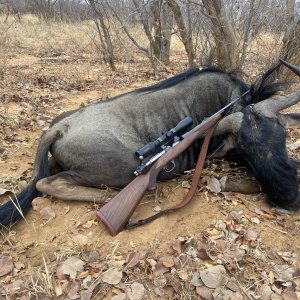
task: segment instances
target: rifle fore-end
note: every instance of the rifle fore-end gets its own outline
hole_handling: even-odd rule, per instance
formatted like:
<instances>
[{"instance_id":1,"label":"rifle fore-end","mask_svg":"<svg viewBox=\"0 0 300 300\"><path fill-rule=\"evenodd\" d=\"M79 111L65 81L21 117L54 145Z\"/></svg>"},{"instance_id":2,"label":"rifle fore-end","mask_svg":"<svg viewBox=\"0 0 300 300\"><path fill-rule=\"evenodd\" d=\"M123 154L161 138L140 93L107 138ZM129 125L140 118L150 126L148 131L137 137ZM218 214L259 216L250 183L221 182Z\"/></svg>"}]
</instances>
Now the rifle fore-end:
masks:
<instances>
[{"instance_id":1,"label":"rifle fore-end","mask_svg":"<svg viewBox=\"0 0 300 300\"><path fill-rule=\"evenodd\" d=\"M106 227L111 235L114 236L123 230L141 200L147 189L151 189L155 187L158 174L168 163L174 159L184 151L198 138L204 135L208 129L215 125L223 116L219 115L210 118L197 126L188 133L185 138L173 147L172 147L154 163L147 173L139 175L124 188L113 198L98 211L97 215Z\"/></svg>"}]
</instances>

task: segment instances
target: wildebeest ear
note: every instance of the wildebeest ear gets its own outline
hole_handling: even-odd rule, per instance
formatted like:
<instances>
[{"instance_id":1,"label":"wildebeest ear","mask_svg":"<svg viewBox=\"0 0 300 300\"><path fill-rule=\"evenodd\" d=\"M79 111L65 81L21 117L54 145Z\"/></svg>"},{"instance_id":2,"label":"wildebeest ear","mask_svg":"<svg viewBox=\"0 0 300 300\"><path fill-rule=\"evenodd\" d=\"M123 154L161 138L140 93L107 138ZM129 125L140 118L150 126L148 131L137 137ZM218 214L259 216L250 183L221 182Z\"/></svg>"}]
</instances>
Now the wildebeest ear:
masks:
<instances>
[{"instance_id":1,"label":"wildebeest ear","mask_svg":"<svg viewBox=\"0 0 300 300\"><path fill-rule=\"evenodd\" d=\"M214 136L221 135L227 133L235 133L240 129L243 118L243 113L241 112L235 112L223 118L218 124L216 128L213 133Z\"/></svg>"},{"instance_id":2,"label":"wildebeest ear","mask_svg":"<svg viewBox=\"0 0 300 300\"><path fill-rule=\"evenodd\" d=\"M288 114L279 114L277 115L278 119L282 126L287 127L300 126L300 113L292 113Z\"/></svg>"}]
</instances>

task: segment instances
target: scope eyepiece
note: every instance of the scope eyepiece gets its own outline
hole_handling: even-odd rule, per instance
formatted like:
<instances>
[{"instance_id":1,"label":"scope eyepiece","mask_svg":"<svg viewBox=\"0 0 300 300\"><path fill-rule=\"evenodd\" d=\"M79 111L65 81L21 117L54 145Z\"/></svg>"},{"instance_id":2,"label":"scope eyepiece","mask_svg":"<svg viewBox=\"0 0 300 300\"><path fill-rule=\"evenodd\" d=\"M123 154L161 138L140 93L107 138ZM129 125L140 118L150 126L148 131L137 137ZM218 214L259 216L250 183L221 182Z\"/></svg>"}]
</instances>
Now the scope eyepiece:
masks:
<instances>
[{"instance_id":1,"label":"scope eyepiece","mask_svg":"<svg viewBox=\"0 0 300 300\"><path fill-rule=\"evenodd\" d=\"M164 143L168 142L177 134L181 131L182 131L188 128L193 122L191 117L187 117L183 119L175 126L175 127L163 134L154 141L147 144L136 151L135 153L139 158L141 160L147 156L151 153L157 153L161 150L160 148Z\"/></svg>"}]
</instances>

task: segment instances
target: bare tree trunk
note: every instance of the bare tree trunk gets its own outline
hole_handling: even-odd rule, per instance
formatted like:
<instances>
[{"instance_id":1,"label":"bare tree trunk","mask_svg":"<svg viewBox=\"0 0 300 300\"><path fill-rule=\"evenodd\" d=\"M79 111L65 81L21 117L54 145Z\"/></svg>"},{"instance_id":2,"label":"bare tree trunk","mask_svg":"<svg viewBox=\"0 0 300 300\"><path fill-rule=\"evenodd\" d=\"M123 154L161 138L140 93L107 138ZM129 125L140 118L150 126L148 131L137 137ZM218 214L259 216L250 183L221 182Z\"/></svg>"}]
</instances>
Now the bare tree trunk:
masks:
<instances>
[{"instance_id":1,"label":"bare tree trunk","mask_svg":"<svg viewBox=\"0 0 300 300\"><path fill-rule=\"evenodd\" d=\"M233 28L226 14L224 5L222 0L201 0L210 17L212 24L212 32L216 46L218 63L224 70L229 71L239 71L240 67L240 63L239 54L238 44L235 36Z\"/></svg>"},{"instance_id":2,"label":"bare tree trunk","mask_svg":"<svg viewBox=\"0 0 300 300\"><path fill-rule=\"evenodd\" d=\"M244 63L246 55L246 51L248 46L249 38L251 32L250 28L252 23L252 21L254 14L254 4L255 0L250 0L249 9L249 15L246 21L245 31L244 32L244 36L242 44L242 48L240 62L241 66Z\"/></svg>"},{"instance_id":3,"label":"bare tree trunk","mask_svg":"<svg viewBox=\"0 0 300 300\"><path fill-rule=\"evenodd\" d=\"M119 15L114 8L110 5L109 1L106 1L107 4L113 13L115 17L119 22L121 24L122 28L127 36L139 50L143 52L148 58L150 62L152 68L155 74L157 73L157 68L155 60L153 56L151 45L153 41L148 23L147 24L146 19L142 20L144 27L145 32L150 44L150 48L145 48L140 45L137 41L130 33L126 25L122 20ZM138 2L137 2L133 0L133 2L136 8L139 9Z\"/></svg>"},{"instance_id":4,"label":"bare tree trunk","mask_svg":"<svg viewBox=\"0 0 300 300\"><path fill-rule=\"evenodd\" d=\"M153 37L152 37L150 28L147 15L145 14L145 10L141 10L140 15L141 13L141 19L144 30L149 42L150 46L148 52L148 56L151 63L151 65L155 73L157 72L156 62L155 61L154 56L155 58L153 51L155 46L153 45L155 44L154 41ZM137 0L132 0L133 3L137 10L140 10L139 4Z\"/></svg>"},{"instance_id":5,"label":"bare tree trunk","mask_svg":"<svg viewBox=\"0 0 300 300\"><path fill-rule=\"evenodd\" d=\"M102 50L104 61L109 64L110 68L112 71L116 71L115 63L115 59L113 51L113 47L108 28L105 22L103 12L99 9L96 6L96 4L94 0L87 0L90 5L94 13L94 21L96 25L99 37L102 46L103 52Z\"/></svg>"},{"instance_id":6,"label":"bare tree trunk","mask_svg":"<svg viewBox=\"0 0 300 300\"><path fill-rule=\"evenodd\" d=\"M295 24L295 0L286 0L286 28L284 33L282 49L281 50L280 57L296 65L300 65L300 20ZM279 77L287 81L290 77L291 79L295 76L285 68L281 68L279 72Z\"/></svg>"},{"instance_id":7,"label":"bare tree trunk","mask_svg":"<svg viewBox=\"0 0 300 300\"><path fill-rule=\"evenodd\" d=\"M162 1L160 0L156 0L152 2L151 1L150 8L151 12L153 21L151 23L152 29L154 32L154 38L150 44L152 48L153 55L159 60L160 60L161 48L161 36L162 32L161 21L161 12L160 14Z\"/></svg>"},{"instance_id":8,"label":"bare tree trunk","mask_svg":"<svg viewBox=\"0 0 300 300\"><path fill-rule=\"evenodd\" d=\"M167 2L163 2L161 12L161 25L162 29L161 34L162 35L161 42L161 52L160 57L161 61L167 65L170 63L170 53L171 39L173 24L173 14L170 10L170 7L165 3Z\"/></svg>"},{"instance_id":9,"label":"bare tree trunk","mask_svg":"<svg viewBox=\"0 0 300 300\"><path fill-rule=\"evenodd\" d=\"M196 65L195 60L195 56L193 48L191 39L190 39L182 16L181 11L179 6L175 0L166 0L166 1L170 7L173 12L178 28L180 36L184 45L188 58L188 62L190 67L195 67Z\"/></svg>"},{"instance_id":10,"label":"bare tree trunk","mask_svg":"<svg viewBox=\"0 0 300 300\"><path fill-rule=\"evenodd\" d=\"M170 62L170 48L171 36L173 24L173 17L172 12L166 2L162 0L157 0L152 2L151 6L151 10L153 18L154 33L153 52L154 56L159 60L168 65Z\"/></svg>"}]
</instances>

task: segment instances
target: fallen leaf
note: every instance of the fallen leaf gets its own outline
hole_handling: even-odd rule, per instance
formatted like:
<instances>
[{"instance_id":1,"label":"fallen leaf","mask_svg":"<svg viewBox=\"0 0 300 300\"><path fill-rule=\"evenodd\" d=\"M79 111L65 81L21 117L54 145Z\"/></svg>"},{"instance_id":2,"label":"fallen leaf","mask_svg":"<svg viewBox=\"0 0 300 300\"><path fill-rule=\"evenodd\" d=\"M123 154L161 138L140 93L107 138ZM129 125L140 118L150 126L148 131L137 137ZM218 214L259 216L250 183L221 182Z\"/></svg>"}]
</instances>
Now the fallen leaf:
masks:
<instances>
[{"instance_id":1,"label":"fallen leaf","mask_svg":"<svg viewBox=\"0 0 300 300\"><path fill-rule=\"evenodd\" d=\"M274 265L273 268L274 274L276 279L279 280L284 281L288 281L292 279L293 278L293 274L295 270L291 267L288 265Z\"/></svg>"},{"instance_id":2,"label":"fallen leaf","mask_svg":"<svg viewBox=\"0 0 300 300\"><path fill-rule=\"evenodd\" d=\"M20 294L26 289L24 281L21 279L17 279L13 281L11 286L10 287L10 293L13 294Z\"/></svg>"},{"instance_id":3,"label":"fallen leaf","mask_svg":"<svg viewBox=\"0 0 300 300\"><path fill-rule=\"evenodd\" d=\"M11 272L13 269L14 268L13 261L12 257L5 255L1 256L0 257L0 276L3 276Z\"/></svg>"},{"instance_id":4,"label":"fallen leaf","mask_svg":"<svg viewBox=\"0 0 300 300\"><path fill-rule=\"evenodd\" d=\"M191 282L192 285L196 287L203 286L203 284L200 278L200 274L199 272L195 272L192 277Z\"/></svg>"},{"instance_id":5,"label":"fallen leaf","mask_svg":"<svg viewBox=\"0 0 300 300\"><path fill-rule=\"evenodd\" d=\"M259 289L259 293L261 294L263 300L264 299L270 299L271 296L273 292L272 291L270 286L266 284L262 284Z\"/></svg>"},{"instance_id":6,"label":"fallen leaf","mask_svg":"<svg viewBox=\"0 0 300 300\"><path fill-rule=\"evenodd\" d=\"M68 258L67 259L62 265L62 270L63 274L68 275L71 277L69 278L75 279L78 272L82 270L84 265L84 262L78 258L74 256L72 256Z\"/></svg>"},{"instance_id":7,"label":"fallen leaf","mask_svg":"<svg viewBox=\"0 0 300 300\"><path fill-rule=\"evenodd\" d=\"M21 270L19 269L24 269L25 268L25 264L21 262L15 262L14 265L16 269Z\"/></svg>"},{"instance_id":8,"label":"fallen leaf","mask_svg":"<svg viewBox=\"0 0 300 300\"><path fill-rule=\"evenodd\" d=\"M178 275L180 278L181 279L184 281L187 281L189 276L188 275L188 271L186 269L182 269L178 271Z\"/></svg>"},{"instance_id":9,"label":"fallen leaf","mask_svg":"<svg viewBox=\"0 0 300 300\"><path fill-rule=\"evenodd\" d=\"M293 287L290 287L284 290L282 295L284 300L297 300L297 295Z\"/></svg>"},{"instance_id":10,"label":"fallen leaf","mask_svg":"<svg viewBox=\"0 0 300 300\"><path fill-rule=\"evenodd\" d=\"M180 280L173 275L169 273L168 272L165 276L167 280L167 284L168 286L172 286L172 287L176 293L179 293L182 289L181 283Z\"/></svg>"},{"instance_id":11,"label":"fallen leaf","mask_svg":"<svg viewBox=\"0 0 300 300\"><path fill-rule=\"evenodd\" d=\"M73 281L70 286L70 290L69 291L68 296L71 300L75 299L79 299L80 298L80 294L79 296L78 292L80 288L80 282L76 281Z\"/></svg>"},{"instance_id":12,"label":"fallen leaf","mask_svg":"<svg viewBox=\"0 0 300 300\"><path fill-rule=\"evenodd\" d=\"M84 225L83 223L82 227L87 229L92 227L93 225L97 225L98 223L94 220L91 220L87 221Z\"/></svg>"},{"instance_id":13,"label":"fallen leaf","mask_svg":"<svg viewBox=\"0 0 300 300\"><path fill-rule=\"evenodd\" d=\"M56 296L61 296L63 293L62 287L60 283L59 282L55 282L55 292Z\"/></svg>"},{"instance_id":14,"label":"fallen leaf","mask_svg":"<svg viewBox=\"0 0 300 300\"><path fill-rule=\"evenodd\" d=\"M258 233L256 231L252 230L248 230L247 232L246 230L245 236L246 240L250 241L254 241L257 240L258 236Z\"/></svg>"},{"instance_id":15,"label":"fallen leaf","mask_svg":"<svg viewBox=\"0 0 300 300\"><path fill-rule=\"evenodd\" d=\"M252 217L251 220L251 222L255 224L259 224L260 222L260 220L256 217Z\"/></svg>"},{"instance_id":16,"label":"fallen leaf","mask_svg":"<svg viewBox=\"0 0 300 300\"><path fill-rule=\"evenodd\" d=\"M196 287L196 293L202 298L200 299L207 300L213 300L212 290L208 288L203 286L204 287Z\"/></svg>"},{"instance_id":17,"label":"fallen leaf","mask_svg":"<svg viewBox=\"0 0 300 300\"><path fill-rule=\"evenodd\" d=\"M123 271L120 271L116 268L112 267L114 268L111 268L104 273L102 277L102 281L106 283L114 285L120 283L123 275L122 272Z\"/></svg>"},{"instance_id":18,"label":"fallen leaf","mask_svg":"<svg viewBox=\"0 0 300 300\"><path fill-rule=\"evenodd\" d=\"M154 272L157 276L157 274L161 274L165 273L169 271L169 268L165 267L161 261L160 261L156 263L154 268Z\"/></svg>"},{"instance_id":19,"label":"fallen leaf","mask_svg":"<svg viewBox=\"0 0 300 300\"><path fill-rule=\"evenodd\" d=\"M191 184L187 181L182 181L182 184L181 184L183 188L191 189L189 188L191 188Z\"/></svg>"},{"instance_id":20,"label":"fallen leaf","mask_svg":"<svg viewBox=\"0 0 300 300\"><path fill-rule=\"evenodd\" d=\"M88 289L92 284L93 281L91 276L89 274L87 277L83 279L82 285L84 289Z\"/></svg>"},{"instance_id":21,"label":"fallen leaf","mask_svg":"<svg viewBox=\"0 0 300 300\"><path fill-rule=\"evenodd\" d=\"M174 266L174 261L172 256L168 255L167 255L165 256L164 256L159 259L165 267L169 268Z\"/></svg>"},{"instance_id":22,"label":"fallen leaf","mask_svg":"<svg viewBox=\"0 0 300 300\"><path fill-rule=\"evenodd\" d=\"M132 300L139 300L143 299L145 292L145 288L142 283L135 282L128 288L127 292L127 296Z\"/></svg>"},{"instance_id":23,"label":"fallen leaf","mask_svg":"<svg viewBox=\"0 0 300 300\"><path fill-rule=\"evenodd\" d=\"M72 240L78 245L81 246L85 246L88 242L88 238L89 240L88 236L81 234L77 234L79 235L75 235Z\"/></svg>"},{"instance_id":24,"label":"fallen leaf","mask_svg":"<svg viewBox=\"0 0 300 300\"><path fill-rule=\"evenodd\" d=\"M220 286L224 283L225 279L226 271L223 265L217 265L201 271L200 272L200 277L203 282L207 287L212 288L216 288Z\"/></svg>"},{"instance_id":25,"label":"fallen leaf","mask_svg":"<svg viewBox=\"0 0 300 300\"><path fill-rule=\"evenodd\" d=\"M182 251L182 245L180 240L178 239L177 239L173 242L172 247L173 249L178 252L179 255Z\"/></svg>"},{"instance_id":26,"label":"fallen leaf","mask_svg":"<svg viewBox=\"0 0 300 300\"><path fill-rule=\"evenodd\" d=\"M221 184L218 179L217 179L214 177L209 177L207 181L207 188L212 192L217 194L221 192Z\"/></svg>"},{"instance_id":27,"label":"fallen leaf","mask_svg":"<svg viewBox=\"0 0 300 300\"><path fill-rule=\"evenodd\" d=\"M11 191L0 187L0 195L4 195L8 193L13 193Z\"/></svg>"},{"instance_id":28,"label":"fallen leaf","mask_svg":"<svg viewBox=\"0 0 300 300\"><path fill-rule=\"evenodd\" d=\"M129 255L128 259L127 260L127 268L131 268L138 264L140 259L140 253L138 252L131 252Z\"/></svg>"}]
</instances>

